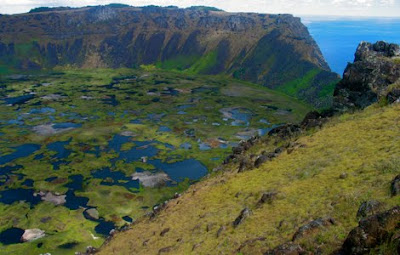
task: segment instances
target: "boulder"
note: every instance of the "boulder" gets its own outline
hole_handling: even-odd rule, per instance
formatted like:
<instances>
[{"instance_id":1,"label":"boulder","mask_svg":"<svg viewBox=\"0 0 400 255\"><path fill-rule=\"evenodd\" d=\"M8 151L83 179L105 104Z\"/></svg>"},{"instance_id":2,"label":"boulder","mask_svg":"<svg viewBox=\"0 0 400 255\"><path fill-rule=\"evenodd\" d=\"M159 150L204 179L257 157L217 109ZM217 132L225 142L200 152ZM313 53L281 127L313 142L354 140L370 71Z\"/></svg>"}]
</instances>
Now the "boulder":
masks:
<instances>
[{"instance_id":1,"label":"boulder","mask_svg":"<svg viewBox=\"0 0 400 255\"><path fill-rule=\"evenodd\" d=\"M355 254L353 255L369 254L372 249L392 240L391 238L395 232L398 227L400 220L400 207L398 206L385 212L370 216L361 220L358 226L351 231L346 239L343 244L341 250L337 253L342 254Z\"/></svg>"},{"instance_id":2,"label":"boulder","mask_svg":"<svg viewBox=\"0 0 400 255\"><path fill-rule=\"evenodd\" d=\"M242 172L246 170L249 170L253 168L253 162L247 157L242 157L240 160L240 162L238 172Z\"/></svg>"},{"instance_id":3,"label":"boulder","mask_svg":"<svg viewBox=\"0 0 400 255\"><path fill-rule=\"evenodd\" d=\"M66 195L60 195L54 194L51 192L40 192L39 195L41 196L41 200L49 202L54 204L55 205L62 205L66 203Z\"/></svg>"},{"instance_id":4,"label":"boulder","mask_svg":"<svg viewBox=\"0 0 400 255\"><path fill-rule=\"evenodd\" d=\"M317 230L318 229L323 227L327 227L335 224L335 223L334 219L330 218L324 218L326 219L321 218L317 218L319 219L314 220L299 228L293 236L292 241L295 241L307 235L311 234Z\"/></svg>"},{"instance_id":5,"label":"boulder","mask_svg":"<svg viewBox=\"0 0 400 255\"><path fill-rule=\"evenodd\" d=\"M132 176L132 180L139 180L140 183L145 187L152 187L150 188L159 187L165 185L168 181L172 181L171 180L167 174L162 172L156 173L152 173L148 171L144 171L146 172L138 172L133 174Z\"/></svg>"},{"instance_id":6,"label":"boulder","mask_svg":"<svg viewBox=\"0 0 400 255\"><path fill-rule=\"evenodd\" d=\"M44 237L45 235L45 231L38 229L26 229L24 233L21 238L21 241L26 242L30 242Z\"/></svg>"},{"instance_id":7,"label":"boulder","mask_svg":"<svg viewBox=\"0 0 400 255\"><path fill-rule=\"evenodd\" d=\"M361 204L357 212L357 218L360 218L369 216L377 213L380 208L382 207L382 203L378 202L380 201L371 200L370 201L366 201Z\"/></svg>"},{"instance_id":8,"label":"boulder","mask_svg":"<svg viewBox=\"0 0 400 255\"><path fill-rule=\"evenodd\" d=\"M285 124L285 125L277 127L271 130L268 134L268 136L276 136L282 139L287 139L297 135L301 132L301 128L299 125L291 124Z\"/></svg>"},{"instance_id":9,"label":"boulder","mask_svg":"<svg viewBox=\"0 0 400 255\"><path fill-rule=\"evenodd\" d=\"M250 209L246 208L242 210L240 214L235 220L233 223L233 226L236 227L243 223L244 220L250 216L252 212L251 211Z\"/></svg>"},{"instance_id":10,"label":"boulder","mask_svg":"<svg viewBox=\"0 0 400 255\"><path fill-rule=\"evenodd\" d=\"M398 175L397 175L391 183L391 192L392 196L396 196L400 194L400 174Z\"/></svg>"},{"instance_id":11,"label":"boulder","mask_svg":"<svg viewBox=\"0 0 400 255\"><path fill-rule=\"evenodd\" d=\"M327 119L328 118L324 118L319 112L315 111L310 111L305 117L301 123L301 127L305 129L309 129L317 127L321 127L323 124Z\"/></svg>"},{"instance_id":12,"label":"boulder","mask_svg":"<svg viewBox=\"0 0 400 255\"><path fill-rule=\"evenodd\" d=\"M160 234L161 237L165 236L170 230L170 228L165 228L167 229L162 230Z\"/></svg>"},{"instance_id":13,"label":"boulder","mask_svg":"<svg viewBox=\"0 0 400 255\"><path fill-rule=\"evenodd\" d=\"M276 198L278 193L276 192L266 192L268 193L263 193L261 198L258 202L257 205L259 206L266 203L268 204L272 204L272 203Z\"/></svg>"},{"instance_id":14,"label":"boulder","mask_svg":"<svg viewBox=\"0 0 400 255\"><path fill-rule=\"evenodd\" d=\"M99 218L99 213L96 208L91 208L86 210L85 209L84 213L86 217L92 220L98 220Z\"/></svg>"}]
</instances>

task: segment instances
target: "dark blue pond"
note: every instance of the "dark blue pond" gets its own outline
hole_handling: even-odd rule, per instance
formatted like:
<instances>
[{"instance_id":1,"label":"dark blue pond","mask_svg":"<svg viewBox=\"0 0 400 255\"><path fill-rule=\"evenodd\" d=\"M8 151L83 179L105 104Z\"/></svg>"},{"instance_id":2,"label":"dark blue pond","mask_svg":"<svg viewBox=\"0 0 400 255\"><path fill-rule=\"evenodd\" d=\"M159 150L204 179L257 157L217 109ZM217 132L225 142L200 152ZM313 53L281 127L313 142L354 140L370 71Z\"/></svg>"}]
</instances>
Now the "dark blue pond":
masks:
<instances>
[{"instance_id":1,"label":"dark blue pond","mask_svg":"<svg viewBox=\"0 0 400 255\"><path fill-rule=\"evenodd\" d=\"M7 175L12 173L12 171L14 171L24 168L20 165L17 165L13 166L8 166L0 167L0 175Z\"/></svg>"},{"instance_id":2,"label":"dark blue pond","mask_svg":"<svg viewBox=\"0 0 400 255\"><path fill-rule=\"evenodd\" d=\"M162 91L161 94L164 95L177 96L179 95L179 91L174 89L175 88L168 87L168 88Z\"/></svg>"},{"instance_id":3,"label":"dark blue pond","mask_svg":"<svg viewBox=\"0 0 400 255\"><path fill-rule=\"evenodd\" d=\"M72 123L55 123L52 127L55 129L59 129L74 128L78 128L82 127L82 124Z\"/></svg>"},{"instance_id":4,"label":"dark blue pond","mask_svg":"<svg viewBox=\"0 0 400 255\"><path fill-rule=\"evenodd\" d=\"M74 191L72 190L68 190L66 194L66 204L65 202L64 206L70 209L71 210L76 210L80 208L81 207L87 207L87 203L89 202L89 199L85 197L82 197L76 196Z\"/></svg>"},{"instance_id":5,"label":"dark blue pond","mask_svg":"<svg viewBox=\"0 0 400 255\"><path fill-rule=\"evenodd\" d=\"M18 165L15 166L10 166L0 167L0 186L2 186L6 184L10 179L10 176L8 176L12 174L18 176L18 180L22 180L24 177L24 175L20 174L16 174L12 172L20 169L23 168L22 166Z\"/></svg>"},{"instance_id":6,"label":"dark blue pond","mask_svg":"<svg viewBox=\"0 0 400 255\"><path fill-rule=\"evenodd\" d=\"M113 222L103 221L99 223L95 228L96 233L106 236L108 236L109 235L111 230L115 229L115 224Z\"/></svg>"},{"instance_id":7,"label":"dark blue pond","mask_svg":"<svg viewBox=\"0 0 400 255\"><path fill-rule=\"evenodd\" d=\"M180 110L185 110L193 107L196 105L190 104L187 104L183 105L179 105L177 108Z\"/></svg>"},{"instance_id":8,"label":"dark blue pond","mask_svg":"<svg viewBox=\"0 0 400 255\"><path fill-rule=\"evenodd\" d=\"M172 131L169 127L165 126L160 126L158 130L160 132L171 132Z\"/></svg>"},{"instance_id":9,"label":"dark blue pond","mask_svg":"<svg viewBox=\"0 0 400 255\"><path fill-rule=\"evenodd\" d=\"M39 160L44 158L44 154L39 154L34 157L35 160Z\"/></svg>"},{"instance_id":10,"label":"dark blue pond","mask_svg":"<svg viewBox=\"0 0 400 255\"><path fill-rule=\"evenodd\" d=\"M4 98L1 100L5 101L5 104L17 105L22 104L34 98L34 95L30 94L27 95L26 95L15 97Z\"/></svg>"},{"instance_id":11,"label":"dark blue pond","mask_svg":"<svg viewBox=\"0 0 400 255\"><path fill-rule=\"evenodd\" d=\"M229 112L234 120L232 123L232 126L248 126L251 119L252 115L251 113L242 109L233 109L229 111Z\"/></svg>"},{"instance_id":12,"label":"dark blue pond","mask_svg":"<svg viewBox=\"0 0 400 255\"><path fill-rule=\"evenodd\" d=\"M211 148L208 144L204 143L200 143L199 145L199 149L202 151L210 150Z\"/></svg>"},{"instance_id":13,"label":"dark blue pond","mask_svg":"<svg viewBox=\"0 0 400 255\"><path fill-rule=\"evenodd\" d=\"M20 243L22 242L21 239L25 231L23 229L17 228L10 228L0 233L0 243L7 245Z\"/></svg>"},{"instance_id":14,"label":"dark blue pond","mask_svg":"<svg viewBox=\"0 0 400 255\"><path fill-rule=\"evenodd\" d=\"M35 152L40 149L41 146L36 144L25 144L23 145L14 148L12 148L16 150L10 154L2 156L0 156L0 165L2 165L8 163L17 159L22 158L29 156Z\"/></svg>"},{"instance_id":15,"label":"dark blue pond","mask_svg":"<svg viewBox=\"0 0 400 255\"><path fill-rule=\"evenodd\" d=\"M34 190L32 189L25 189L19 188L17 189L9 189L1 191L0 192L0 202L9 205L19 201L25 201L31 204L31 207L39 203L41 200L40 196L34 196Z\"/></svg>"},{"instance_id":16,"label":"dark blue pond","mask_svg":"<svg viewBox=\"0 0 400 255\"><path fill-rule=\"evenodd\" d=\"M130 123L135 124L142 124L142 121L139 119L134 119L136 120L131 120Z\"/></svg>"},{"instance_id":17,"label":"dark blue pond","mask_svg":"<svg viewBox=\"0 0 400 255\"><path fill-rule=\"evenodd\" d=\"M151 145L150 146L151 142L134 142L138 145L129 150L120 152L119 156L116 160L123 160L127 163L131 163L135 161L137 161L143 157L147 157L150 158L156 156L158 153L158 149Z\"/></svg>"},{"instance_id":18,"label":"dark blue pond","mask_svg":"<svg viewBox=\"0 0 400 255\"><path fill-rule=\"evenodd\" d=\"M75 191L79 191L83 189L83 183L84 177L81 175L72 175L68 178L72 181L68 183L64 186L70 189ZM54 178L53 176L52 178Z\"/></svg>"},{"instance_id":19,"label":"dark blue pond","mask_svg":"<svg viewBox=\"0 0 400 255\"><path fill-rule=\"evenodd\" d=\"M101 151L100 146L96 146L95 145L94 150L87 151L86 153L90 154L94 154L97 158L99 158L101 154Z\"/></svg>"},{"instance_id":20,"label":"dark blue pond","mask_svg":"<svg viewBox=\"0 0 400 255\"><path fill-rule=\"evenodd\" d=\"M163 171L168 174L168 175L173 181L178 182L184 181L187 178L191 180L198 180L206 175L208 172L206 167L198 161L193 159L190 159L182 161L173 163L165 163L160 160L150 160L149 163L153 165L158 169Z\"/></svg>"},{"instance_id":21,"label":"dark blue pond","mask_svg":"<svg viewBox=\"0 0 400 255\"><path fill-rule=\"evenodd\" d=\"M126 143L131 142L131 138L127 136L123 136L118 134L117 135L113 135L115 136L109 141L108 146L109 150L113 150L116 152L120 152L121 148L122 145Z\"/></svg>"},{"instance_id":22,"label":"dark blue pond","mask_svg":"<svg viewBox=\"0 0 400 255\"><path fill-rule=\"evenodd\" d=\"M43 114L50 113L54 113L57 111L53 108L49 107L43 107L45 108L33 109L30 111L30 114Z\"/></svg>"},{"instance_id":23,"label":"dark blue pond","mask_svg":"<svg viewBox=\"0 0 400 255\"><path fill-rule=\"evenodd\" d=\"M65 146L71 144L69 143L73 140L71 139L70 139L66 141L60 141L51 143L47 145L47 148L50 150L57 152L53 157L53 158L60 159L66 159L72 152L71 150L65 149Z\"/></svg>"},{"instance_id":24,"label":"dark blue pond","mask_svg":"<svg viewBox=\"0 0 400 255\"><path fill-rule=\"evenodd\" d=\"M34 182L35 181L31 179L27 179L21 184L24 185L28 187L33 187Z\"/></svg>"},{"instance_id":25,"label":"dark blue pond","mask_svg":"<svg viewBox=\"0 0 400 255\"><path fill-rule=\"evenodd\" d=\"M132 218L128 216L124 216L123 218L122 216L122 219L130 223L134 222L133 221L133 219Z\"/></svg>"},{"instance_id":26,"label":"dark blue pond","mask_svg":"<svg viewBox=\"0 0 400 255\"><path fill-rule=\"evenodd\" d=\"M51 182L59 178L57 177L48 177L50 178L46 178L45 181L47 182Z\"/></svg>"},{"instance_id":27,"label":"dark blue pond","mask_svg":"<svg viewBox=\"0 0 400 255\"><path fill-rule=\"evenodd\" d=\"M119 105L120 104L118 100L116 99L115 95L108 95L108 98L104 99L102 99L102 102L105 104L110 105L114 107Z\"/></svg>"},{"instance_id":28,"label":"dark blue pond","mask_svg":"<svg viewBox=\"0 0 400 255\"><path fill-rule=\"evenodd\" d=\"M101 185L112 186L122 186L127 188L130 189L130 188L139 189L139 181L137 180L132 180L132 178L131 177L127 177L123 172L117 171L112 171L108 168L103 169L92 172L92 174L93 178L102 179Z\"/></svg>"}]
</instances>

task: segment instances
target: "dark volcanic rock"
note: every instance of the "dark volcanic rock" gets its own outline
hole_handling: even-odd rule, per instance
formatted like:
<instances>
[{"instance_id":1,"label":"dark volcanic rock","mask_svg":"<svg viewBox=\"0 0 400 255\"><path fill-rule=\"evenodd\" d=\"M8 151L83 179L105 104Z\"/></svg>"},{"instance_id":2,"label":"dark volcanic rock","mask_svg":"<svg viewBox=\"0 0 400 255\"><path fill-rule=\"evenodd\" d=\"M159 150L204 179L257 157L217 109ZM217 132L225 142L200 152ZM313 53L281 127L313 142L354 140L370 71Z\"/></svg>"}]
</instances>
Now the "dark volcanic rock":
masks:
<instances>
[{"instance_id":1,"label":"dark volcanic rock","mask_svg":"<svg viewBox=\"0 0 400 255\"><path fill-rule=\"evenodd\" d=\"M374 44L363 42L358 46L355 56L354 63L348 65L343 75L343 79L339 83L336 88L334 94L334 109L338 111L345 111L365 108L382 98L389 97L389 101L393 102L398 99L398 91L391 92L388 86L396 83L400 81L400 64L399 59L400 53L398 45L388 43L380 41Z\"/></svg>"},{"instance_id":2,"label":"dark volcanic rock","mask_svg":"<svg viewBox=\"0 0 400 255\"><path fill-rule=\"evenodd\" d=\"M301 130L300 126L293 124L286 124L284 125L273 129L267 134L270 136L277 136L283 139L286 139L294 136L300 133L301 131Z\"/></svg>"},{"instance_id":3,"label":"dark volcanic rock","mask_svg":"<svg viewBox=\"0 0 400 255\"><path fill-rule=\"evenodd\" d=\"M240 225L244 220L250 216L252 212L251 211L250 209L246 208L242 210L240 214L235 220L233 223L233 226L236 227Z\"/></svg>"},{"instance_id":4,"label":"dark volcanic rock","mask_svg":"<svg viewBox=\"0 0 400 255\"><path fill-rule=\"evenodd\" d=\"M248 157L244 157L240 160L238 172L242 172L246 170L249 170L253 168L253 163Z\"/></svg>"},{"instance_id":5,"label":"dark volcanic rock","mask_svg":"<svg viewBox=\"0 0 400 255\"><path fill-rule=\"evenodd\" d=\"M268 193L263 193L261 198L258 202L257 205L261 205L267 203L267 204L271 204L276 198L278 194L277 192L266 192Z\"/></svg>"},{"instance_id":6,"label":"dark volcanic rock","mask_svg":"<svg viewBox=\"0 0 400 255\"><path fill-rule=\"evenodd\" d=\"M257 168L261 166L261 165L268 161L272 159L273 158L269 156L271 155L262 155L258 157L255 162L254 165Z\"/></svg>"},{"instance_id":7,"label":"dark volcanic rock","mask_svg":"<svg viewBox=\"0 0 400 255\"><path fill-rule=\"evenodd\" d=\"M369 254L372 249L392 240L392 237L395 232L398 231L400 219L400 207L394 207L388 211L365 218L359 222L359 225L350 232L341 249L338 253L341 254L355 254L353 255Z\"/></svg>"},{"instance_id":8,"label":"dark volcanic rock","mask_svg":"<svg viewBox=\"0 0 400 255\"><path fill-rule=\"evenodd\" d=\"M263 254L265 255L300 255L307 254L303 248L299 245L294 243L289 243L283 244L271 250L270 250Z\"/></svg>"},{"instance_id":9,"label":"dark volcanic rock","mask_svg":"<svg viewBox=\"0 0 400 255\"><path fill-rule=\"evenodd\" d=\"M301 123L301 127L305 129L308 129L317 127L321 127L322 125L327 119L322 116L321 114L316 111L312 111L307 114Z\"/></svg>"},{"instance_id":10,"label":"dark volcanic rock","mask_svg":"<svg viewBox=\"0 0 400 255\"><path fill-rule=\"evenodd\" d=\"M396 196L400 194L400 174L398 175L394 178L394 179L391 184L391 192L392 196Z\"/></svg>"},{"instance_id":11,"label":"dark volcanic rock","mask_svg":"<svg viewBox=\"0 0 400 255\"><path fill-rule=\"evenodd\" d=\"M324 219L320 218L315 220L314 220L303 226L298 229L298 230L294 235L292 239L292 241L295 241L303 237L312 233L318 229L322 227L326 227L335 224L335 223L334 219L330 218Z\"/></svg>"},{"instance_id":12,"label":"dark volcanic rock","mask_svg":"<svg viewBox=\"0 0 400 255\"><path fill-rule=\"evenodd\" d=\"M372 201L367 201L362 203L359 208L357 214L357 218L366 217L377 213L380 208L382 208L382 203L378 202L380 201L370 200Z\"/></svg>"}]
</instances>

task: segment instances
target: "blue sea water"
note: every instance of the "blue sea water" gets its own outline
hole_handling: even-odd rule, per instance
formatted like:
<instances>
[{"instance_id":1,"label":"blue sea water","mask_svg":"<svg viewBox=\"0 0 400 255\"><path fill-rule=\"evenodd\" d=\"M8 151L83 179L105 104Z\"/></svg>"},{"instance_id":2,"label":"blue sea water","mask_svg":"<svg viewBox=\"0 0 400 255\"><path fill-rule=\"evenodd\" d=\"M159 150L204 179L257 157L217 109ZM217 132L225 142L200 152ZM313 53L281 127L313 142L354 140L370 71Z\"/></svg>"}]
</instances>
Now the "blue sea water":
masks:
<instances>
[{"instance_id":1,"label":"blue sea water","mask_svg":"<svg viewBox=\"0 0 400 255\"><path fill-rule=\"evenodd\" d=\"M342 75L348 62L353 62L354 58L354 54L358 45L362 41L375 42L380 40L400 44L400 18L360 18L338 17L302 17L302 21L308 28L311 34L319 46L325 58L333 71Z\"/></svg>"}]
</instances>

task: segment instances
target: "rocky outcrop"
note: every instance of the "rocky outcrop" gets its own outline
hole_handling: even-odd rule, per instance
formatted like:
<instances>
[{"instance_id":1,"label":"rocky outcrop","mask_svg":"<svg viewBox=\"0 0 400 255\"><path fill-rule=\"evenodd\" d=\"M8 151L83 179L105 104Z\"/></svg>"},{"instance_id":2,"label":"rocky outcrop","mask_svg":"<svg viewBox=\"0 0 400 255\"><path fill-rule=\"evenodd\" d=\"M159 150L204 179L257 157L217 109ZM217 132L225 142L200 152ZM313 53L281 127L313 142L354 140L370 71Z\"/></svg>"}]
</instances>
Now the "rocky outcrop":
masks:
<instances>
[{"instance_id":1,"label":"rocky outcrop","mask_svg":"<svg viewBox=\"0 0 400 255\"><path fill-rule=\"evenodd\" d=\"M21 238L21 241L26 242L30 242L36 240L45 236L45 231L38 229L26 229L24 233Z\"/></svg>"},{"instance_id":2,"label":"rocky outcrop","mask_svg":"<svg viewBox=\"0 0 400 255\"><path fill-rule=\"evenodd\" d=\"M132 180L139 180L140 183L145 187L149 187L153 188L156 187L160 187L164 185L169 181L171 181L171 180L167 174L162 172L158 173L154 173L154 174L148 171L144 171L146 172L138 172L133 174L132 176Z\"/></svg>"},{"instance_id":3,"label":"rocky outcrop","mask_svg":"<svg viewBox=\"0 0 400 255\"><path fill-rule=\"evenodd\" d=\"M342 79L337 86L334 93L334 109L341 112L350 110L361 109L366 107L382 99L386 99L390 102L396 102L400 97L400 92L398 87L400 87L400 46L380 41L374 44L366 42L361 42L356 51L354 63L348 64Z\"/></svg>"},{"instance_id":4,"label":"rocky outcrop","mask_svg":"<svg viewBox=\"0 0 400 255\"><path fill-rule=\"evenodd\" d=\"M66 203L66 195L61 195L57 193L55 194L51 192L44 192L42 191L37 195L41 196L41 200L44 201L46 201L54 204L55 205L62 205Z\"/></svg>"},{"instance_id":5,"label":"rocky outcrop","mask_svg":"<svg viewBox=\"0 0 400 255\"><path fill-rule=\"evenodd\" d=\"M383 205L381 202L373 200L368 201L364 202L360 205L360 206L357 212L357 218L360 218L369 216L377 213L383 206Z\"/></svg>"},{"instance_id":6,"label":"rocky outcrop","mask_svg":"<svg viewBox=\"0 0 400 255\"><path fill-rule=\"evenodd\" d=\"M320 218L315 220L314 220L299 228L293 236L292 241L295 241L305 236L313 233L319 229L323 227L327 227L335 224L335 220L331 218L325 218L327 219Z\"/></svg>"},{"instance_id":7,"label":"rocky outcrop","mask_svg":"<svg viewBox=\"0 0 400 255\"><path fill-rule=\"evenodd\" d=\"M319 98L319 93L325 86L337 80L337 75L331 72L317 45L300 19L287 14L283 15L247 13L230 13L207 8L200 9L194 8L181 9L177 8L116 6L115 5L80 8L51 9L25 14L0 16L0 66L6 65L9 70L28 70L66 66L95 68L100 67L138 67L142 65L157 64L162 68L183 70L191 68L192 72L203 74L225 74L264 85L275 89L302 78L306 73L313 73L313 77L310 81L310 86L299 91L295 96L321 107L326 102Z\"/></svg>"},{"instance_id":8,"label":"rocky outcrop","mask_svg":"<svg viewBox=\"0 0 400 255\"><path fill-rule=\"evenodd\" d=\"M99 213L97 209L95 208L90 208L84 211L84 216L89 219L92 220L98 220L99 218Z\"/></svg>"},{"instance_id":9,"label":"rocky outcrop","mask_svg":"<svg viewBox=\"0 0 400 255\"><path fill-rule=\"evenodd\" d=\"M386 243L393 243L397 241L400 245L399 238L400 207L395 207L382 213L371 216L360 221L358 227L354 228L349 234L338 254L352 254L356 255L360 254L369 254L374 249ZM396 254L394 250L393 250L394 253L389 252L384 254ZM378 252L377 254L382 254Z\"/></svg>"}]
</instances>

